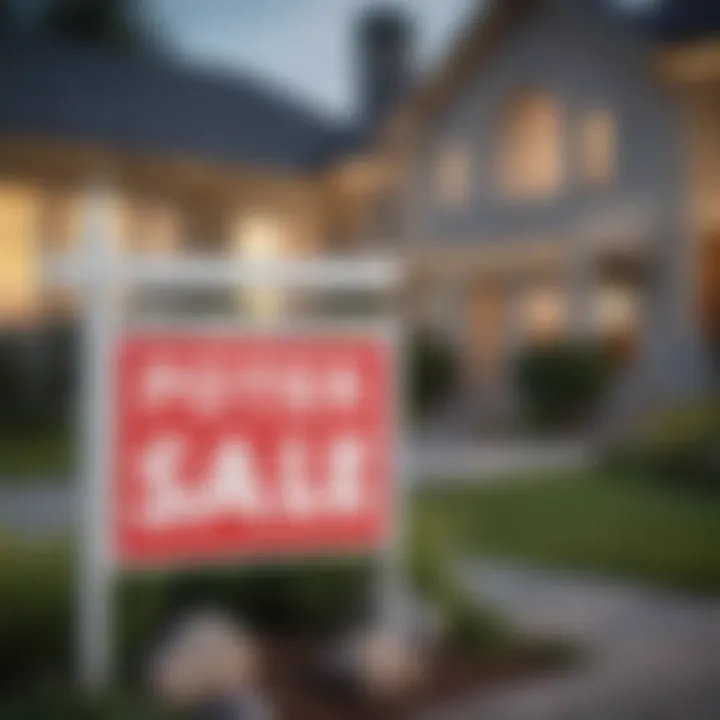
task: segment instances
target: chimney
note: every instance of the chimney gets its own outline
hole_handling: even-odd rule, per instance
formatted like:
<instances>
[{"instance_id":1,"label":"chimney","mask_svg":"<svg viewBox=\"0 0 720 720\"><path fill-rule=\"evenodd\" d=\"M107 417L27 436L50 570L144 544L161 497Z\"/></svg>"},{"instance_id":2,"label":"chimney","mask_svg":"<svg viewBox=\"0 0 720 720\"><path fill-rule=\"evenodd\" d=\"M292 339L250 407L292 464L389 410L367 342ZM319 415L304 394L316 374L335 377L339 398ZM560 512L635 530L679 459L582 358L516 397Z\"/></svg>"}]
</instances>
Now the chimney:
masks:
<instances>
[{"instance_id":1,"label":"chimney","mask_svg":"<svg viewBox=\"0 0 720 720\"><path fill-rule=\"evenodd\" d=\"M361 108L363 126L371 130L391 111L409 85L411 70L411 56L412 32L411 25L405 14L398 10L387 7L374 9L365 14L360 23L359 36Z\"/></svg>"}]
</instances>

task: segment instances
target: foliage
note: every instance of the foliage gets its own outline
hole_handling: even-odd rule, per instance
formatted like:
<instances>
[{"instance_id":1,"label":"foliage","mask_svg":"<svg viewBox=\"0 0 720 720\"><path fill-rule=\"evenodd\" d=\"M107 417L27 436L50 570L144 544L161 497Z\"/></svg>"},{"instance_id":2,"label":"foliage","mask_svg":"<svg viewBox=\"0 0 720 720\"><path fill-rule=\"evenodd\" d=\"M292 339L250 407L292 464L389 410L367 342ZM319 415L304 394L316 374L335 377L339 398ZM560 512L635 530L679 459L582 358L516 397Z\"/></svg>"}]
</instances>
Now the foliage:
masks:
<instances>
[{"instance_id":1,"label":"foliage","mask_svg":"<svg viewBox=\"0 0 720 720\"><path fill-rule=\"evenodd\" d=\"M0 339L0 432L21 437L33 437L38 433L55 431L67 424L71 417L77 378L77 355L78 341L76 329L70 325L44 329L40 334L3 334Z\"/></svg>"},{"instance_id":2,"label":"foliage","mask_svg":"<svg viewBox=\"0 0 720 720\"><path fill-rule=\"evenodd\" d=\"M427 419L429 415L453 389L457 380L459 370L456 356L447 342L437 333L427 330L419 330L411 337L409 358L410 388L410 399L412 415L415 420L421 422Z\"/></svg>"},{"instance_id":3,"label":"foliage","mask_svg":"<svg viewBox=\"0 0 720 720\"><path fill-rule=\"evenodd\" d=\"M509 478L494 485L479 487L465 480L459 485L424 489L417 498L416 510L421 527L445 527L454 534L456 544L469 556L493 557L630 579L672 589L720 596L720 565L717 560L720 549L720 500L632 477L624 477L598 472Z\"/></svg>"},{"instance_id":4,"label":"foliage","mask_svg":"<svg viewBox=\"0 0 720 720\"><path fill-rule=\"evenodd\" d=\"M712 398L689 402L655 414L618 445L610 449L607 459L609 467L622 471L633 472L658 482L675 485L679 488L720 492L720 398Z\"/></svg>"},{"instance_id":5,"label":"foliage","mask_svg":"<svg viewBox=\"0 0 720 720\"><path fill-rule=\"evenodd\" d=\"M597 409L611 377L611 362L606 352L596 345L569 341L561 343L546 344L529 347L518 359L516 370L518 391L527 417L539 430L569 429L587 421Z\"/></svg>"},{"instance_id":6,"label":"foliage","mask_svg":"<svg viewBox=\"0 0 720 720\"><path fill-rule=\"evenodd\" d=\"M140 4L135 0L47 0L40 21L41 26L51 33L75 39L83 40L123 49L148 49L157 45L157 40L140 11Z\"/></svg>"},{"instance_id":7,"label":"foliage","mask_svg":"<svg viewBox=\"0 0 720 720\"><path fill-rule=\"evenodd\" d=\"M244 619L254 630L272 632L282 631L326 633L347 626L366 614L370 597L370 565L366 562L349 562L264 567L126 578L119 582L117 603L119 672L124 680L137 683L147 653L170 623L186 612L203 608L218 608ZM66 542L44 543L27 543L5 540L0 547L0 697L6 697L18 689L63 687L72 681L74 608L73 588L74 564Z\"/></svg>"}]
</instances>

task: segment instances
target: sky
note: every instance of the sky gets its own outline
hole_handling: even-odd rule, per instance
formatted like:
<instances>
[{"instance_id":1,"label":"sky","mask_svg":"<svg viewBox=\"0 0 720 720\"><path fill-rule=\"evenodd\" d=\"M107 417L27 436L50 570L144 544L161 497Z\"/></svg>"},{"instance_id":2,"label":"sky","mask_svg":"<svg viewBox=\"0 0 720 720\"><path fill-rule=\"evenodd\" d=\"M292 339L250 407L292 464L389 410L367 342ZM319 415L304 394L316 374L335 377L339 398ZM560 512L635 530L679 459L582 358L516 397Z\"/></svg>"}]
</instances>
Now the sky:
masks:
<instances>
[{"instance_id":1,"label":"sky","mask_svg":"<svg viewBox=\"0 0 720 720\"><path fill-rule=\"evenodd\" d=\"M448 49L453 39L485 0L147 0L149 10L168 45L193 64L256 75L316 109L321 114L343 118L350 116L357 107L358 85L355 75L356 63L354 36L358 16L374 7L394 6L403 9L413 22L415 34L415 51L420 73L433 66ZM636 9L662 0L614 0L620 4Z\"/></svg>"},{"instance_id":2,"label":"sky","mask_svg":"<svg viewBox=\"0 0 720 720\"><path fill-rule=\"evenodd\" d=\"M150 0L150 9L167 43L194 64L253 74L292 93L325 115L347 117L356 109L358 88L354 73L356 59L353 33L358 15L372 7L399 6L405 10L414 23L419 70L429 67L445 50L453 37L482 0L286 0Z\"/></svg>"}]
</instances>

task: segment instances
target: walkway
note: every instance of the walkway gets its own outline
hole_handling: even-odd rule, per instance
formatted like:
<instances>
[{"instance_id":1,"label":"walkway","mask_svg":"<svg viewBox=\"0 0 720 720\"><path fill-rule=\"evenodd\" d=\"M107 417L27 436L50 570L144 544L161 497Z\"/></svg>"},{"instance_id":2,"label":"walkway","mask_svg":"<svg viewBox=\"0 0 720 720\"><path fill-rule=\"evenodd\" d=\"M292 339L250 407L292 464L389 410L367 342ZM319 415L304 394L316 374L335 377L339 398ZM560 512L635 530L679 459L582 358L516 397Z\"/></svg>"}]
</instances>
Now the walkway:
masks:
<instances>
[{"instance_id":1,"label":"walkway","mask_svg":"<svg viewBox=\"0 0 720 720\"><path fill-rule=\"evenodd\" d=\"M477 599L497 607L523 633L568 639L587 651L587 658L573 671L493 693L471 707L465 707L447 715L447 720L658 720L717 720L720 716L720 602L696 600L615 583L488 562L470 563L463 571L467 585Z\"/></svg>"}]
</instances>

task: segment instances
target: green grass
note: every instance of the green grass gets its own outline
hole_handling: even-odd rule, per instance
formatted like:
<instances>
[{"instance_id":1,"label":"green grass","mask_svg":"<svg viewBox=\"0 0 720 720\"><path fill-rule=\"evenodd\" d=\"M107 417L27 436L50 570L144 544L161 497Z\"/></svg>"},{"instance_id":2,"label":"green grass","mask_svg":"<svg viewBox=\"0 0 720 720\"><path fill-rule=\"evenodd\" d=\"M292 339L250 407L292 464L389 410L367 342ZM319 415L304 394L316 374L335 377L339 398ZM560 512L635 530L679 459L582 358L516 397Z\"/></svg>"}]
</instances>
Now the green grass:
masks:
<instances>
[{"instance_id":1,"label":"green grass","mask_svg":"<svg viewBox=\"0 0 720 720\"><path fill-rule=\"evenodd\" d=\"M36 477L51 478L66 478L72 475L74 467L74 440L69 430L41 431L35 434L12 434L7 432L0 434L0 482L18 482Z\"/></svg>"},{"instance_id":2,"label":"green grass","mask_svg":"<svg viewBox=\"0 0 720 720\"><path fill-rule=\"evenodd\" d=\"M673 589L720 595L720 498L675 490L655 483L609 477L596 473L552 478L524 483L513 482L480 488L435 488L422 491L415 500L415 533L432 533L468 553L632 579Z\"/></svg>"}]
</instances>

